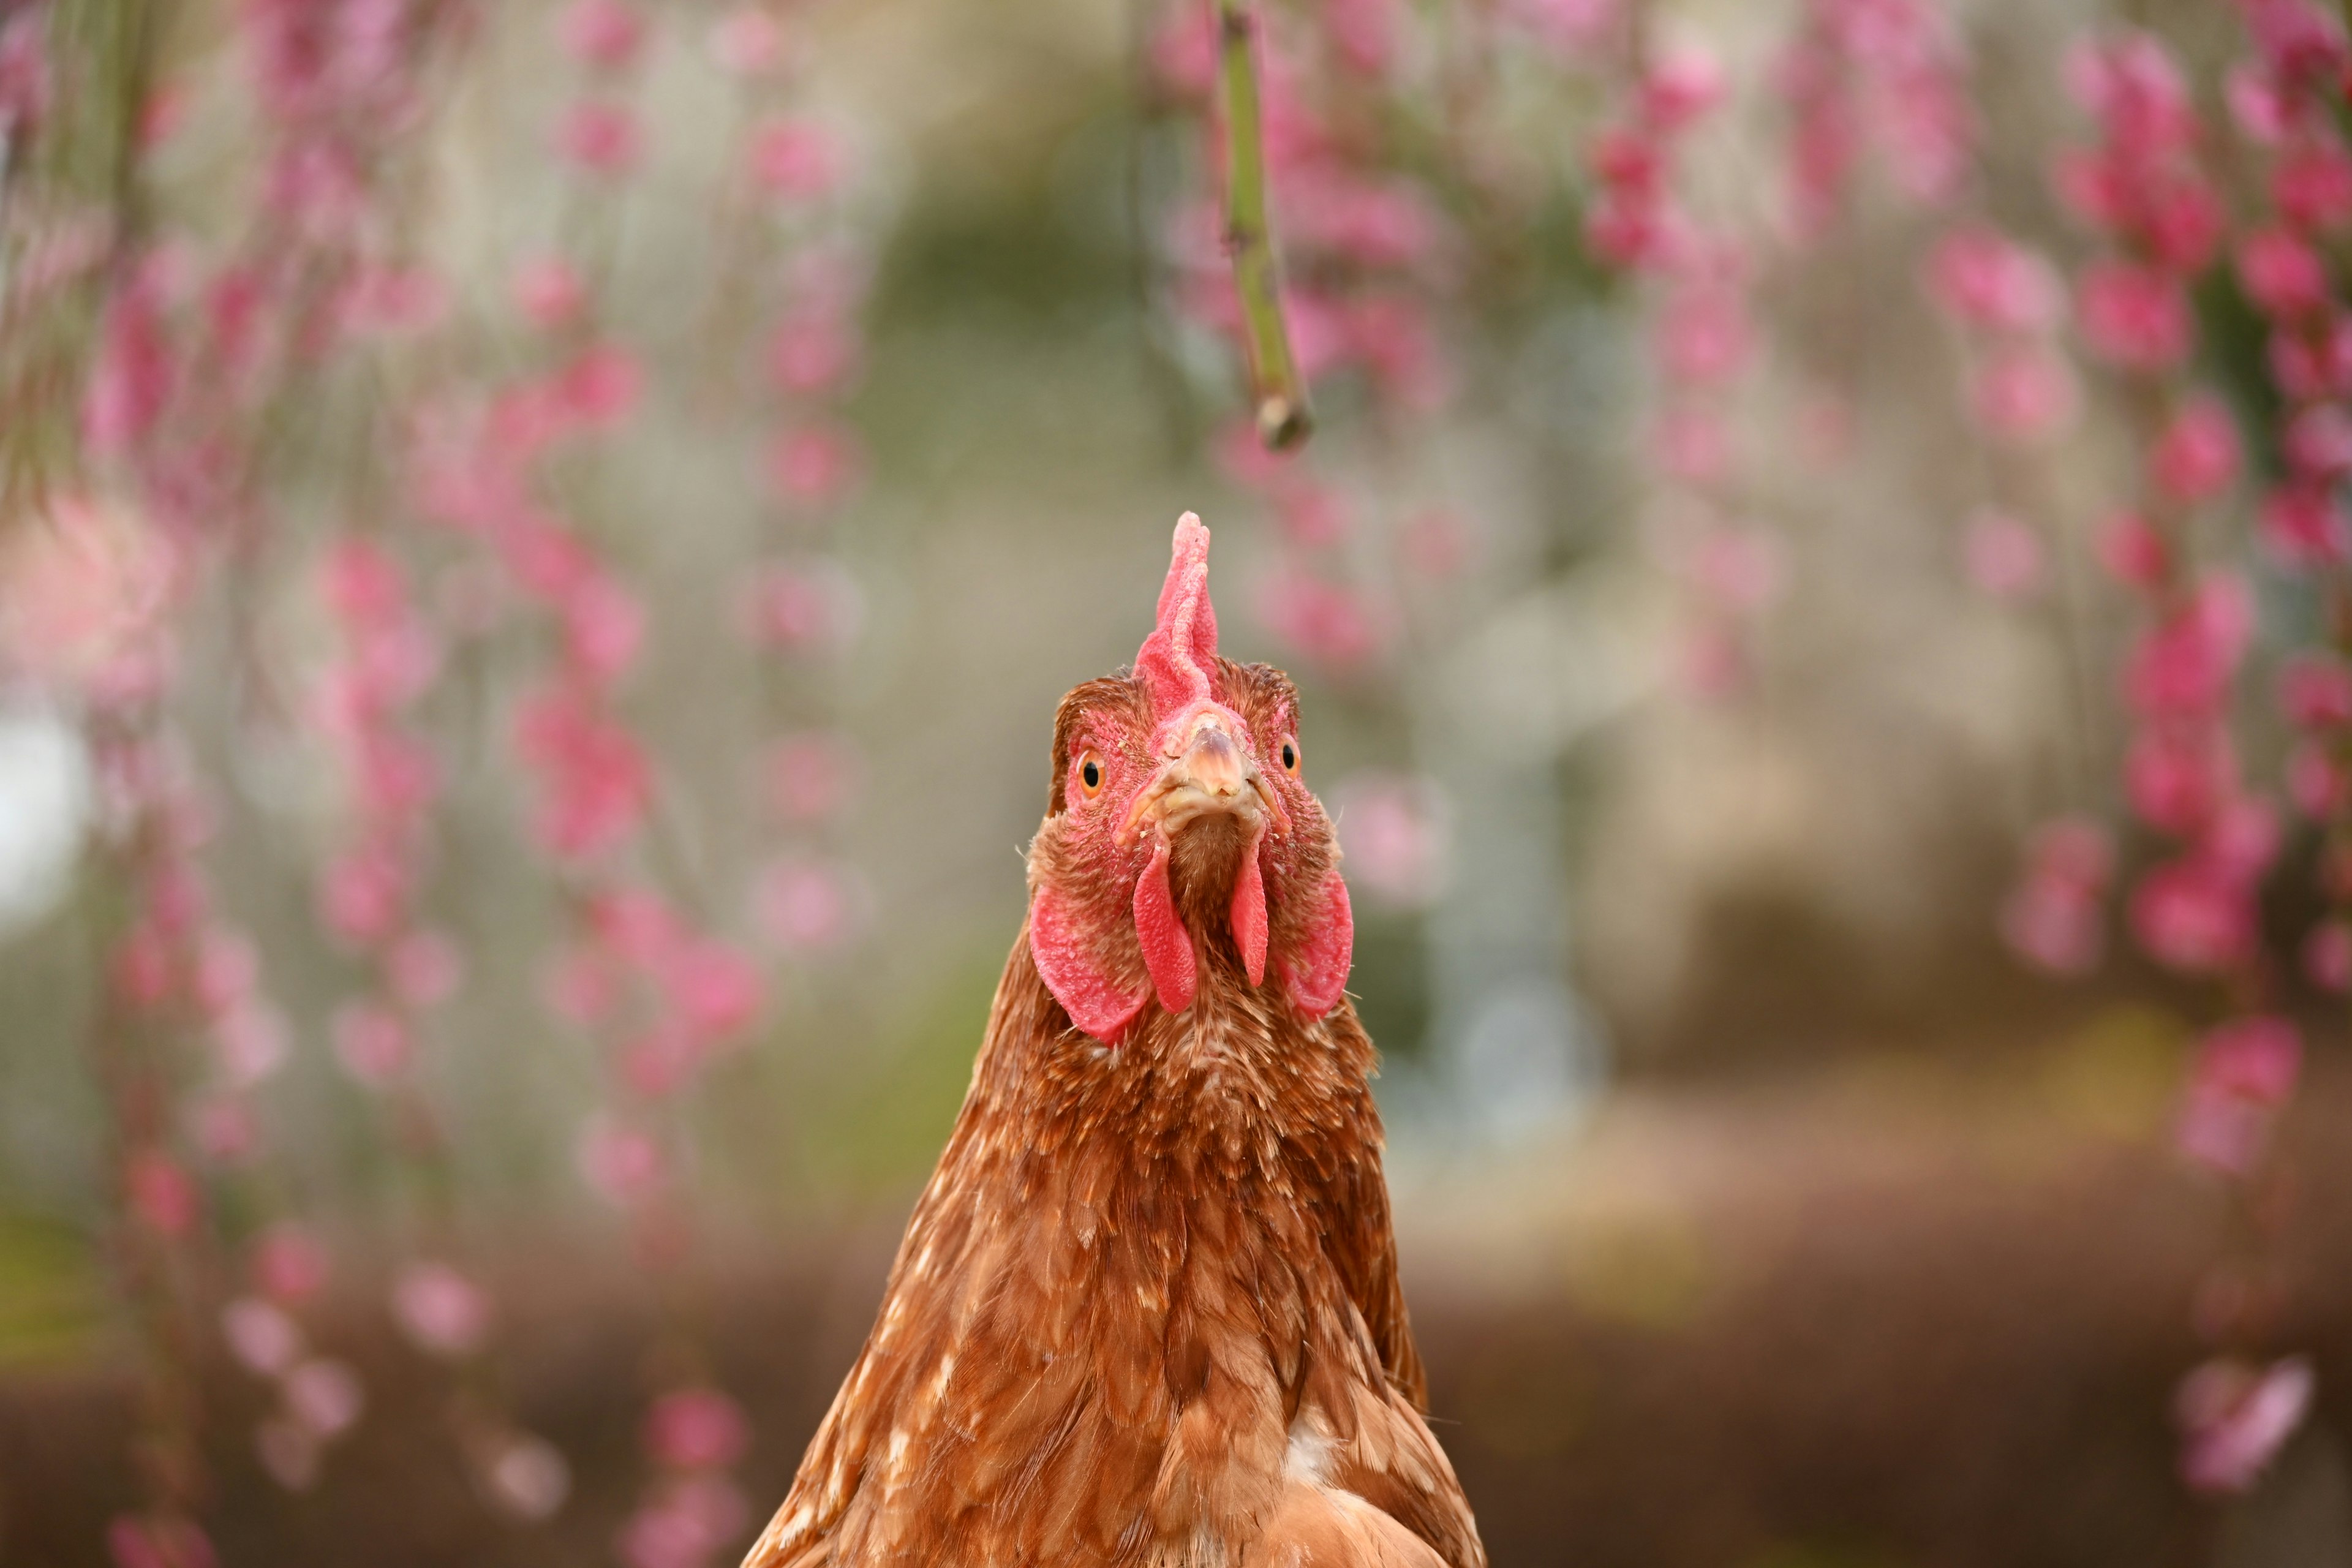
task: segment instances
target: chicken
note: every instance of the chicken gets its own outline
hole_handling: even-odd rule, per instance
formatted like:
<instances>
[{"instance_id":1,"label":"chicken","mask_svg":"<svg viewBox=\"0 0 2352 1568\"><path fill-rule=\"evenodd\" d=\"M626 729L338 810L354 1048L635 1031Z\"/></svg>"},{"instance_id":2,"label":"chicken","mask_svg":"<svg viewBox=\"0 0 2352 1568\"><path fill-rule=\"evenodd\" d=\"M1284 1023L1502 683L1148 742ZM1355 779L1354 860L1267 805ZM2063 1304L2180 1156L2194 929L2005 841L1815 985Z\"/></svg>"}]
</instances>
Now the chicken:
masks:
<instances>
[{"instance_id":1,"label":"chicken","mask_svg":"<svg viewBox=\"0 0 2352 1568\"><path fill-rule=\"evenodd\" d=\"M1294 687L1275 668L1221 659L1207 580L1208 530L1185 514L1153 628L1129 672L1085 683L1065 697L1055 722L1048 813L1028 852L1029 913L1000 981L968 1096L898 1252L877 1321L745 1568L1482 1568L1485 1555L1455 1475L1421 1414L1425 1384L1400 1290L1378 1116L1368 1086L1375 1054L1342 990L1351 963L1352 921L1331 823L1303 781Z\"/></svg>"}]
</instances>

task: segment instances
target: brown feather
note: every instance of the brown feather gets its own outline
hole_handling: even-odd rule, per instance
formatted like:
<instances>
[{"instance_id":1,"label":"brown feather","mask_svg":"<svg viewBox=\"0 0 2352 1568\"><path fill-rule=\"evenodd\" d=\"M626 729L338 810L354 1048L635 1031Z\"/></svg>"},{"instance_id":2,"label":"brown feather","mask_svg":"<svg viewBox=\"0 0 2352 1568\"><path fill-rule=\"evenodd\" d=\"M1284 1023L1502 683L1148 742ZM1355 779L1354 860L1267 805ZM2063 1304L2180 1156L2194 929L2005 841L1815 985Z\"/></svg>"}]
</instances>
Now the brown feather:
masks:
<instances>
[{"instance_id":1,"label":"brown feather","mask_svg":"<svg viewBox=\"0 0 2352 1568\"><path fill-rule=\"evenodd\" d=\"M1201 936L1201 988L1188 1011L1172 1016L1152 1003L1115 1049L1078 1034L1039 977L1024 932L1005 966L964 1108L902 1240L877 1324L746 1568L860 1568L1050 1563L1070 1568L1484 1568L1484 1553L1454 1475L1420 1414L1424 1382L1402 1299L1370 1077L1374 1053L1348 1003L1312 1022L1293 1016L1273 988L1252 987L1214 899L1215 867L1177 867L1186 925ZM1056 798L1076 702L1135 702L1129 682L1110 680L1074 692L1056 728ZM1288 700L1280 676L1219 661L1228 699ZM1231 850L1204 837L1189 852L1206 860Z\"/></svg>"}]
</instances>

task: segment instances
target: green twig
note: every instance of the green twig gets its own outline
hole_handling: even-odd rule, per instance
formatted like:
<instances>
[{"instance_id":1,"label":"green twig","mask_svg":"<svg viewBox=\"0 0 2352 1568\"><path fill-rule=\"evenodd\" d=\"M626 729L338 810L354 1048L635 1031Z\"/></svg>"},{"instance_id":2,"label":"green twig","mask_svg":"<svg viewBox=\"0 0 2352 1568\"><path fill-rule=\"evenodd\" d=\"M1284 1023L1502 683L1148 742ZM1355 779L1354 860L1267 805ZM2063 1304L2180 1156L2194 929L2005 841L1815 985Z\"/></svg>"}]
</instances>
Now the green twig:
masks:
<instances>
[{"instance_id":1,"label":"green twig","mask_svg":"<svg viewBox=\"0 0 2352 1568\"><path fill-rule=\"evenodd\" d=\"M1312 413L1291 352L1269 226L1258 73L1254 47L1255 23L1246 0L1218 0L1226 149L1225 242L1239 294L1253 400L1261 439L1269 449L1284 449L1303 442L1312 430Z\"/></svg>"}]
</instances>

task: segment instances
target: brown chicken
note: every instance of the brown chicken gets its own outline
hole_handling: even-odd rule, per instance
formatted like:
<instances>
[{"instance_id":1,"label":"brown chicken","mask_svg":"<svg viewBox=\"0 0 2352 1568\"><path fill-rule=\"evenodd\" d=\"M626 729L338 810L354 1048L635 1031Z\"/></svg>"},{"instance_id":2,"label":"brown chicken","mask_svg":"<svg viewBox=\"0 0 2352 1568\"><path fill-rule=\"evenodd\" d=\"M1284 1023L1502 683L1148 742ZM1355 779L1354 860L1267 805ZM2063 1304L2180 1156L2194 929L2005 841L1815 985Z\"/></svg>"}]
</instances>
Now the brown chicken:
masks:
<instances>
[{"instance_id":1,"label":"brown chicken","mask_svg":"<svg viewBox=\"0 0 2352 1568\"><path fill-rule=\"evenodd\" d=\"M1401 1291L1370 1075L1375 1053L1344 994L1353 927L1330 822L1303 781L1293 685L1276 669L1219 658L1207 580L1208 531L1187 513L1151 632L1129 672L1082 684L1063 700L1055 724L1048 813L1028 853L1029 918L1001 979L968 1097L891 1270L879 1318L746 1568L1482 1568L1485 1558L1465 1496L1421 1413L1424 1382Z\"/></svg>"}]
</instances>

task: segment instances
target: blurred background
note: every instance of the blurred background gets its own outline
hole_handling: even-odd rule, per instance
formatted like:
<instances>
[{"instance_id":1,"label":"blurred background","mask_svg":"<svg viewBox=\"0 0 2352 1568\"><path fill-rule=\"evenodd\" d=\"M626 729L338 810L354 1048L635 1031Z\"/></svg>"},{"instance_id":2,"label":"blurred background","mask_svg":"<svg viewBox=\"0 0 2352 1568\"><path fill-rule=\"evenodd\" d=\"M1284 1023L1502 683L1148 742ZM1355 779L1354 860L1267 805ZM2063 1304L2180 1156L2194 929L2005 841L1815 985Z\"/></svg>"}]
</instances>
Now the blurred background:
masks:
<instances>
[{"instance_id":1,"label":"blurred background","mask_svg":"<svg viewBox=\"0 0 2352 1568\"><path fill-rule=\"evenodd\" d=\"M951 1123L1024 898L1059 694L1133 658L1183 509L1211 524L1223 649L1299 679L1307 776L1338 815L1359 921L1351 994L1379 1046L1404 1273L1445 1443L1498 1565L2352 1564L2352 1095L2342 477L2352 468L2343 19L2305 0L1261 0L1262 136L1223 134L1215 7L1198 0L0 1L0 1563L731 1563L774 1504L867 1327L900 1225ZM1220 208L1230 157L1263 159L1313 436L1282 454L1263 444Z\"/></svg>"}]
</instances>

